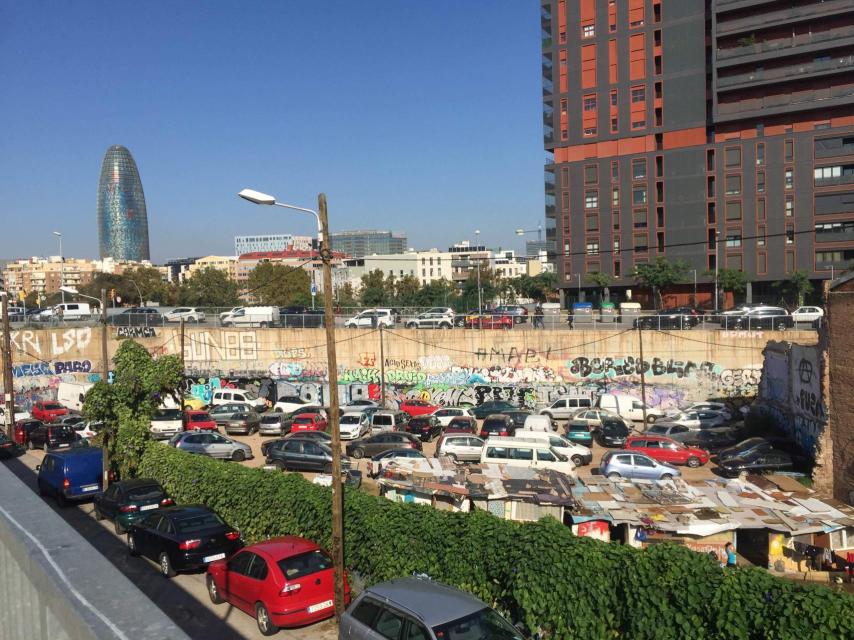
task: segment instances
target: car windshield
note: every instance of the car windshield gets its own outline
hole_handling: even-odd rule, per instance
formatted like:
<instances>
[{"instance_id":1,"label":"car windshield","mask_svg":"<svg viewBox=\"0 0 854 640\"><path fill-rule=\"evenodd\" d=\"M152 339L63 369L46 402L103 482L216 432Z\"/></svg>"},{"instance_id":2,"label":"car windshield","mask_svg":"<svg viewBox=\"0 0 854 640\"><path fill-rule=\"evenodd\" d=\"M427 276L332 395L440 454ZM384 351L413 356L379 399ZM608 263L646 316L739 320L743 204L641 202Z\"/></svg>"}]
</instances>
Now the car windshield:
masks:
<instances>
[{"instance_id":1,"label":"car windshield","mask_svg":"<svg viewBox=\"0 0 854 640\"><path fill-rule=\"evenodd\" d=\"M165 495L163 489L157 485L148 485L131 488L128 492L128 500L148 500L157 498L161 498Z\"/></svg>"},{"instance_id":2,"label":"car windshield","mask_svg":"<svg viewBox=\"0 0 854 640\"><path fill-rule=\"evenodd\" d=\"M192 533L213 527L223 525L223 521L214 513L206 512L208 513L202 513L178 517L173 520L178 533Z\"/></svg>"},{"instance_id":3,"label":"car windshield","mask_svg":"<svg viewBox=\"0 0 854 640\"><path fill-rule=\"evenodd\" d=\"M295 580L308 575L331 569L333 565L331 560L327 554L320 550L316 550L279 560L277 563L284 576L287 581Z\"/></svg>"},{"instance_id":4,"label":"car windshield","mask_svg":"<svg viewBox=\"0 0 854 640\"><path fill-rule=\"evenodd\" d=\"M180 409L165 409L160 411L152 418L155 420L179 420L181 417L181 413L182 413Z\"/></svg>"},{"instance_id":5,"label":"car windshield","mask_svg":"<svg viewBox=\"0 0 854 640\"><path fill-rule=\"evenodd\" d=\"M58 410L63 409L63 406L57 403L45 403L44 405L44 409L47 410Z\"/></svg>"},{"instance_id":6,"label":"car windshield","mask_svg":"<svg viewBox=\"0 0 854 640\"><path fill-rule=\"evenodd\" d=\"M281 416L271 415L263 416L261 420L262 423L269 424L279 423L281 420Z\"/></svg>"},{"instance_id":7,"label":"car windshield","mask_svg":"<svg viewBox=\"0 0 854 640\"><path fill-rule=\"evenodd\" d=\"M602 430L609 435L621 437L627 436L629 432L628 428L622 422L612 421L603 421L602 426Z\"/></svg>"},{"instance_id":8,"label":"car windshield","mask_svg":"<svg viewBox=\"0 0 854 640\"><path fill-rule=\"evenodd\" d=\"M258 399L258 395L252 391L244 390L242 392L247 400L254 400Z\"/></svg>"},{"instance_id":9,"label":"car windshield","mask_svg":"<svg viewBox=\"0 0 854 640\"><path fill-rule=\"evenodd\" d=\"M313 418L311 417L298 417L293 421L297 424L308 424L313 422Z\"/></svg>"},{"instance_id":10,"label":"car windshield","mask_svg":"<svg viewBox=\"0 0 854 640\"><path fill-rule=\"evenodd\" d=\"M496 612L488 607L479 611L449 623L436 626L433 629L435 636L438 640L468 640L474 638L488 638L492 640L524 640L524 636Z\"/></svg>"},{"instance_id":11,"label":"car windshield","mask_svg":"<svg viewBox=\"0 0 854 640\"><path fill-rule=\"evenodd\" d=\"M742 451L751 449L766 442L761 438L751 438L743 441L737 444L735 448Z\"/></svg>"},{"instance_id":12,"label":"car windshield","mask_svg":"<svg viewBox=\"0 0 854 640\"><path fill-rule=\"evenodd\" d=\"M210 416L206 412L201 414L190 414L190 421L195 422L207 422L211 420Z\"/></svg>"},{"instance_id":13,"label":"car windshield","mask_svg":"<svg viewBox=\"0 0 854 640\"><path fill-rule=\"evenodd\" d=\"M359 424L361 421L361 416L357 415L352 415L348 414L343 416L342 416L340 420L340 424Z\"/></svg>"},{"instance_id":14,"label":"car windshield","mask_svg":"<svg viewBox=\"0 0 854 640\"><path fill-rule=\"evenodd\" d=\"M502 428L506 427L506 422L502 420L494 419L496 420L486 420L483 425L484 430L485 429Z\"/></svg>"}]
</instances>

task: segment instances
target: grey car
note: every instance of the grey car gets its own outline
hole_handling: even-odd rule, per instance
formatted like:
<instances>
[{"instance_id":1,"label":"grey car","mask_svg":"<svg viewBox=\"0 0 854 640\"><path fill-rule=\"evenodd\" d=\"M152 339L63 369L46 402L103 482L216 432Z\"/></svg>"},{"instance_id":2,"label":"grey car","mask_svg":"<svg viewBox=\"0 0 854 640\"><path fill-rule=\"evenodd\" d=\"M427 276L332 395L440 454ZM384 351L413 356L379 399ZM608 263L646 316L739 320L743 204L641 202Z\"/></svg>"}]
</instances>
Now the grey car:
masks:
<instances>
[{"instance_id":1,"label":"grey car","mask_svg":"<svg viewBox=\"0 0 854 640\"><path fill-rule=\"evenodd\" d=\"M315 439L298 437L297 435L271 443L266 452L266 463L284 471L291 470L331 473L333 460L331 447ZM350 460L345 456L341 456L342 469L350 468Z\"/></svg>"},{"instance_id":2,"label":"grey car","mask_svg":"<svg viewBox=\"0 0 854 640\"><path fill-rule=\"evenodd\" d=\"M351 604L342 617L339 627L339 640L374 640L384 638L403 638L416 640L480 639L525 640L526 636L481 600L463 591L425 578L407 577L369 586Z\"/></svg>"},{"instance_id":3,"label":"grey car","mask_svg":"<svg viewBox=\"0 0 854 640\"><path fill-rule=\"evenodd\" d=\"M368 437L356 440L351 442L346 445L346 451L347 455L357 459L367 456L371 456L391 449L408 448L422 450L422 445L420 440L411 434L403 432L393 431L388 432L381 432Z\"/></svg>"},{"instance_id":4,"label":"grey car","mask_svg":"<svg viewBox=\"0 0 854 640\"><path fill-rule=\"evenodd\" d=\"M285 427L286 418L285 414L275 412L261 416L259 428L259 434L263 436L270 435L284 435L289 432L289 427Z\"/></svg>"},{"instance_id":5,"label":"grey car","mask_svg":"<svg viewBox=\"0 0 854 640\"><path fill-rule=\"evenodd\" d=\"M650 435L662 436L667 437L684 444L686 441L690 441L702 429L696 428L692 428L688 426L667 421L663 421L648 427L644 433Z\"/></svg>"},{"instance_id":6,"label":"grey car","mask_svg":"<svg viewBox=\"0 0 854 640\"><path fill-rule=\"evenodd\" d=\"M251 405L240 402L232 402L224 404L213 406L209 408L208 413L215 422L220 426L222 422L227 419L233 414L251 409Z\"/></svg>"},{"instance_id":7,"label":"grey car","mask_svg":"<svg viewBox=\"0 0 854 640\"><path fill-rule=\"evenodd\" d=\"M611 480L630 479L643 479L666 480L681 476L681 472L675 467L655 460L645 455L626 450L610 451L604 455L600 463L599 472Z\"/></svg>"},{"instance_id":8,"label":"grey car","mask_svg":"<svg viewBox=\"0 0 854 640\"><path fill-rule=\"evenodd\" d=\"M188 431L176 435L169 441L170 445L188 452L223 459L228 459L236 461L241 461L253 458L253 454L250 446L217 433L210 432Z\"/></svg>"},{"instance_id":9,"label":"grey car","mask_svg":"<svg viewBox=\"0 0 854 640\"><path fill-rule=\"evenodd\" d=\"M256 412L243 410L239 412L234 413L220 421L220 419L216 419L218 426L222 426L227 434L235 434L250 435L258 431L260 427L260 418Z\"/></svg>"}]
</instances>

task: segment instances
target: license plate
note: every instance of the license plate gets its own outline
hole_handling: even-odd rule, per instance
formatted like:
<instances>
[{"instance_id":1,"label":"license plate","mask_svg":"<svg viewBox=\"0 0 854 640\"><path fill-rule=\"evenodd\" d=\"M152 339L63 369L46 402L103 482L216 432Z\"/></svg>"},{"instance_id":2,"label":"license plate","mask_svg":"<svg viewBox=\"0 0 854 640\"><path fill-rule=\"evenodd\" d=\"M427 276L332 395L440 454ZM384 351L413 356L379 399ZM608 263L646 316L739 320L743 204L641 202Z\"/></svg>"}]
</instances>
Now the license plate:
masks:
<instances>
[{"instance_id":1,"label":"license plate","mask_svg":"<svg viewBox=\"0 0 854 640\"><path fill-rule=\"evenodd\" d=\"M145 505L140 507L140 511L143 511L156 509L160 506L157 504L152 504L148 505Z\"/></svg>"},{"instance_id":2,"label":"license plate","mask_svg":"<svg viewBox=\"0 0 854 640\"><path fill-rule=\"evenodd\" d=\"M226 555L225 553L221 553L213 555L204 557L202 561L206 563L218 560L224 559Z\"/></svg>"},{"instance_id":3,"label":"license plate","mask_svg":"<svg viewBox=\"0 0 854 640\"><path fill-rule=\"evenodd\" d=\"M312 613L328 608L332 607L334 603L332 599L307 607L307 613Z\"/></svg>"},{"instance_id":4,"label":"license plate","mask_svg":"<svg viewBox=\"0 0 854 640\"><path fill-rule=\"evenodd\" d=\"M86 485L81 487L81 490L85 492L94 491L98 490L98 488L99 488L97 484L93 485Z\"/></svg>"},{"instance_id":5,"label":"license plate","mask_svg":"<svg viewBox=\"0 0 854 640\"><path fill-rule=\"evenodd\" d=\"M57 448L66 448L70 446L70 444L68 443L61 443L57 445Z\"/></svg>"}]
</instances>

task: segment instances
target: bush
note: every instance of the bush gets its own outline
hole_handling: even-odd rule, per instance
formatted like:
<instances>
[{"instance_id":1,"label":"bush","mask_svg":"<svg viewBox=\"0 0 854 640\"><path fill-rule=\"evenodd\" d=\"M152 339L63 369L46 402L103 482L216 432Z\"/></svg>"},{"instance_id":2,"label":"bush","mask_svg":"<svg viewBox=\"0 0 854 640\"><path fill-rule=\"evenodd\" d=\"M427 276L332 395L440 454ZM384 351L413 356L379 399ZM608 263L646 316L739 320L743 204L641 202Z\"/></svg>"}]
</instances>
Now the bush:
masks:
<instances>
[{"instance_id":1,"label":"bush","mask_svg":"<svg viewBox=\"0 0 854 640\"><path fill-rule=\"evenodd\" d=\"M425 505L399 504L346 487L345 492L345 561L369 584L417 572L464 589L524 621L531 628L543 627L550 638L639 638L744 639L765 638L806 640L810 638L854 637L854 598L827 588L777 579L758 567L723 571L706 556L668 543L642 550L573 536L569 529L551 518L527 524L501 520L485 512L459 513L439 511ZM301 475L269 472L195 456L158 443L147 444L139 474L158 479L179 503L203 503L216 511L250 542L280 535L300 535L331 546L331 490L308 483Z\"/></svg>"}]
</instances>

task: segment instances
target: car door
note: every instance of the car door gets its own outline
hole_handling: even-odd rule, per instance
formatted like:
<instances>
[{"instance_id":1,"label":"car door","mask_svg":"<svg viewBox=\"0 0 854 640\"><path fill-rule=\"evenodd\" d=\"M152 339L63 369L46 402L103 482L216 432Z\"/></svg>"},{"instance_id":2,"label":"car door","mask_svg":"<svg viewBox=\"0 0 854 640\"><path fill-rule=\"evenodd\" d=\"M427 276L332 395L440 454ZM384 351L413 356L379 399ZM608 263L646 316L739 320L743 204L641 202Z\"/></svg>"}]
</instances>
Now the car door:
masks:
<instances>
[{"instance_id":1,"label":"car door","mask_svg":"<svg viewBox=\"0 0 854 640\"><path fill-rule=\"evenodd\" d=\"M207 448L207 454L212 457L219 458L227 458L231 457L234 445L231 441L216 433L204 434L205 440L205 445Z\"/></svg>"},{"instance_id":2,"label":"car door","mask_svg":"<svg viewBox=\"0 0 854 640\"><path fill-rule=\"evenodd\" d=\"M152 556L153 550L157 545L154 541L156 534L158 524L163 517L158 514L154 514L138 523L132 533L137 552L141 555L149 558L156 559L156 556Z\"/></svg>"},{"instance_id":3,"label":"car door","mask_svg":"<svg viewBox=\"0 0 854 640\"><path fill-rule=\"evenodd\" d=\"M173 557L178 553L178 543L176 539L176 531L174 525L167 516L162 516L157 523L156 528L150 532L150 557L156 561L162 551Z\"/></svg>"},{"instance_id":4,"label":"car door","mask_svg":"<svg viewBox=\"0 0 854 640\"><path fill-rule=\"evenodd\" d=\"M681 425L675 425L671 427L667 436L674 440L678 442L683 442L687 436L690 431L688 427Z\"/></svg>"},{"instance_id":5,"label":"car door","mask_svg":"<svg viewBox=\"0 0 854 640\"><path fill-rule=\"evenodd\" d=\"M658 477L658 474L655 463L650 459L642 455L632 455L632 477L634 478L653 479Z\"/></svg>"},{"instance_id":6,"label":"car door","mask_svg":"<svg viewBox=\"0 0 854 640\"><path fill-rule=\"evenodd\" d=\"M462 439L461 445L459 448L463 457L467 460L471 460L476 461L480 459L484 443L484 441L480 438L471 436Z\"/></svg>"},{"instance_id":7,"label":"car door","mask_svg":"<svg viewBox=\"0 0 854 640\"><path fill-rule=\"evenodd\" d=\"M281 446L281 457L289 469L293 469L300 470L304 468L304 462L302 452L302 441L296 440L288 440Z\"/></svg>"},{"instance_id":8,"label":"car door","mask_svg":"<svg viewBox=\"0 0 854 640\"><path fill-rule=\"evenodd\" d=\"M242 561L238 567L240 571L234 573L233 579L229 571L233 593L231 600L237 607L250 614L254 614L255 603L261 600L264 583L268 575L269 570L266 561L260 555L250 552L243 552L250 557Z\"/></svg>"},{"instance_id":9,"label":"car door","mask_svg":"<svg viewBox=\"0 0 854 640\"><path fill-rule=\"evenodd\" d=\"M114 520L117 514L117 505L122 496L121 489L118 484L111 484L103 494L95 498L95 502L98 508L99 513L109 520Z\"/></svg>"},{"instance_id":10,"label":"car door","mask_svg":"<svg viewBox=\"0 0 854 640\"><path fill-rule=\"evenodd\" d=\"M326 465L326 457L322 448L316 443L307 441L302 443L304 465L306 469L313 471L322 471Z\"/></svg>"}]
</instances>

